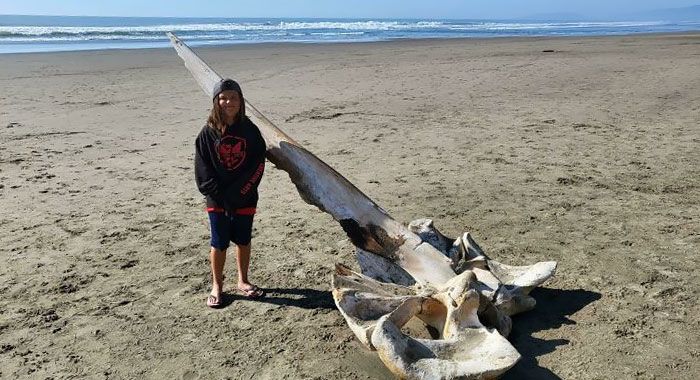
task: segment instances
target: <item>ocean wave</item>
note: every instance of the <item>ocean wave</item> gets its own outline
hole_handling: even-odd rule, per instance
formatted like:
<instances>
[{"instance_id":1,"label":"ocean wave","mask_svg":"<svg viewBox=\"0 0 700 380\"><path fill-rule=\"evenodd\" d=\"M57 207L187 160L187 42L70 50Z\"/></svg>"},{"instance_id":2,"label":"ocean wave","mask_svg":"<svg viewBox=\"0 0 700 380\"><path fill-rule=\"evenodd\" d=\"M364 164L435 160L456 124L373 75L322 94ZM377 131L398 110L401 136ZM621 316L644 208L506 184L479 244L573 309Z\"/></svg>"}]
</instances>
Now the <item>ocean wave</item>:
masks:
<instances>
[{"instance_id":1,"label":"ocean wave","mask_svg":"<svg viewBox=\"0 0 700 380\"><path fill-rule=\"evenodd\" d=\"M359 21L357 22L281 22L277 27L290 30L317 29L330 29L353 30L383 31L388 30L426 29L429 28L442 28L449 24L443 22L423 21L412 22L390 21Z\"/></svg>"},{"instance_id":2,"label":"ocean wave","mask_svg":"<svg viewBox=\"0 0 700 380\"><path fill-rule=\"evenodd\" d=\"M540 30L565 29L607 28L614 29L618 28L645 27L661 26L667 23L658 21L660 22L585 22L531 23L492 23L488 22L477 25L472 25L464 26L469 29L463 29L463 26L455 26L454 29L465 30L477 30L481 29L486 30Z\"/></svg>"},{"instance_id":3,"label":"ocean wave","mask_svg":"<svg viewBox=\"0 0 700 380\"><path fill-rule=\"evenodd\" d=\"M164 32L173 32L184 40L200 43L218 42L223 43L255 43L263 41L280 42L309 42L387 40L409 38L436 38L514 36L600 35L659 31L700 30L700 23L685 24L662 22L569 22L517 21L453 20L337 20L251 19L247 20L219 19L210 22L199 20L186 21L163 18L162 23L153 25L91 26L76 24L69 26L0 26L0 50L12 51L7 46L22 44L68 45L77 46L81 41L96 47L101 44L112 46L118 43L137 45L160 44L167 46L168 40Z\"/></svg>"},{"instance_id":4,"label":"ocean wave","mask_svg":"<svg viewBox=\"0 0 700 380\"><path fill-rule=\"evenodd\" d=\"M11 36L44 36L67 35L108 35L117 34L121 35L138 34L164 33L168 31L178 31L182 32L193 31L255 31L288 30L323 29L340 30L397 30L439 28L446 26L441 22L419 22L377 21L345 22L288 22L282 21L277 23L223 23L201 24L172 24L141 26L92 27L84 26L57 27L37 26L0 26L0 37Z\"/></svg>"},{"instance_id":5,"label":"ocean wave","mask_svg":"<svg viewBox=\"0 0 700 380\"><path fill-rule=\"evenodd\" d=\"M354 32L369 31L375 32L390 31L446 31L534 30L604 28L652 27L662 25L662 22L582 22L536 23L480 22L415 21L358 21L354 22L324 21L305 22L297 21L281 21L274 23L265 22L261 23L223 23L171 24L140 26L93 27L83 26L52 27L42 26L0 26L0 40L14 38L39 38L56 39L63 38L110 39L114 37L141 37L160 36L169 31L178 33L235 32L304 31L311 30L327 32L342 31Z\"/></svg>"}]
</instances>

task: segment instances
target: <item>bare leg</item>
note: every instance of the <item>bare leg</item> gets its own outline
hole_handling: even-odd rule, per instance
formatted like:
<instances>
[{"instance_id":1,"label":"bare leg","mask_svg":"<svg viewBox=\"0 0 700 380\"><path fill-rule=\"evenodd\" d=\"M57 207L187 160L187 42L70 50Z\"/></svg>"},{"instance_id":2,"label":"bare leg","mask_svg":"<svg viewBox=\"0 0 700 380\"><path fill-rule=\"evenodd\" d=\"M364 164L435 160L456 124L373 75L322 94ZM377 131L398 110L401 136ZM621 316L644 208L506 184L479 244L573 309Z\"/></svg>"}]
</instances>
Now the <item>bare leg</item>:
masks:
<instances>
[{"instance_id":1,"label":"bare leg","mask_svg":"<svg viewBox=\"0 0 700 380\"><path fill-rule=\"evenodd\" d=\"M212 277L212 286L211 295L220 298L223 288L223 272L226 259L226 249L222 250L218 249L212 247L210 253L210 258Z\"/></svg>"},{"instance_id":2,"label":"bare leg","mask_svg":"<svg viewBox=\"0 0 700 380\"><path fill-rule=\"evenodd\" d=\"M250 289L252 286L248 280L248 272L250 261L251 249L251 245L250 244L246 245L237 245L237 257L238 279L238 285L239 289L244 290Z\"/></svg>"},{"instance_id":3,"label":"bare leg","mask_svg":"<svg viewBox=\"0 0 700 380\"><path fill-rule=\"evenodd\" d=\"M246 245L237 245L237 256L238 278L238 289L242 292L244 296L251 298L257 298L262 296L265 294L263 290L250 283L248 277L248 271L250 262L251 248L250 244Z\"/></svg>"}]
</instances>

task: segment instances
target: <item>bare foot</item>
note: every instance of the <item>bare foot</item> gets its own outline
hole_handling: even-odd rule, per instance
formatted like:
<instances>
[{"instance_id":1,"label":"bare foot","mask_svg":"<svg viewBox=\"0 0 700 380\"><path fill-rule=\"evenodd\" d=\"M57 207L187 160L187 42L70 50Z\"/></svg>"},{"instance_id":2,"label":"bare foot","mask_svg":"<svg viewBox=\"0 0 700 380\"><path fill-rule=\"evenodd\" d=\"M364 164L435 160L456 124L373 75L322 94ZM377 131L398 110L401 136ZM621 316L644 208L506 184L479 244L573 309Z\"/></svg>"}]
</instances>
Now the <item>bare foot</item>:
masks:
<instances>
[{"instance_id":1,"label":"bare foot","mask_svg":"<svg viewBox=\"0 0 700 380\"><path fill-rule=\"evenodd\" d=\"M221 286L222 285L214 284L210 293L210 294L207 299L207 306L213 308L217 308L222 306L222 295Z\"/></svg>"},{"instance_id":2,"label":"bare foot","mask_svg":"<svg viewBox=\"0 0 700 380\"><path fill-rule=\"evenodd\" d=\"M245 297L250 298L259 298L264 296L265 292L261 289L255 285L249 283L239 282L237 286L238 292Z\"/></svg>"},{"instance_id":3,"label":"bare foot","mask_svg":"<svg viewBox=\"0 0 700 380\"><path fill-rule=\"evenodd\" d=\"M211 308L218 308L222 306L221 293L217 296L212 294L210 294L207 299L207 306Z\"/></svg>"}]
</instances>

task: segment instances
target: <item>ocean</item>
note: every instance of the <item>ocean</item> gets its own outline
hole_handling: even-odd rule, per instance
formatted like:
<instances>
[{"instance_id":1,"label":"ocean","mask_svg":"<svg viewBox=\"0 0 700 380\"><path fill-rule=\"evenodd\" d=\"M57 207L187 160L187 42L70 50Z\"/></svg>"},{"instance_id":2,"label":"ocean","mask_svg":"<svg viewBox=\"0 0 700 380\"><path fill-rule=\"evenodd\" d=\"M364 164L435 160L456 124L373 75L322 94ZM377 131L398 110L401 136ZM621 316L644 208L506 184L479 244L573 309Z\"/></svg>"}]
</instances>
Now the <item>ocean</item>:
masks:
<instances>
[{"instance_id":1,"label":"ocean","mask_svg":"<svg viewBox=\"0 0 700 380\"><path fill-rule=\"evenodd\" d=\"M578 36L620 35L642 33L700 31L700 22L636 21L594 22L514 20L416 20L394 19L301 19L165 18L41 16L22 16L0 15L0 53L67 51L102 49L125 49L160 48L169 46L165 31L172 31L191 46L285 42L309 43L382 41L402 39L496 37Z\"/></svg>"}]
</instances>

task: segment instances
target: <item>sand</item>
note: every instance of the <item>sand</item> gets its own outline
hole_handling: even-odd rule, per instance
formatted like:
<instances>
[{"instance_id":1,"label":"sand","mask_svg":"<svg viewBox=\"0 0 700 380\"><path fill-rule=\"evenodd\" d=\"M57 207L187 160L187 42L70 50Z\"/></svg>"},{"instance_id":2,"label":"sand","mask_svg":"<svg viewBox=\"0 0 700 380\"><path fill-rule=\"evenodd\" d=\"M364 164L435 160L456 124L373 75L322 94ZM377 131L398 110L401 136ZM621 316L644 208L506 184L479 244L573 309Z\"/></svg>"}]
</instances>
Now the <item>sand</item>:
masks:
<instances>
[{"instance_id":1,"label":"sand","mask_svg":"<svg viewBox=\"0 0 700 380\"><path fill-rule=\"evenodd\" d=\"M511 341L524 357L505 379L611 379L696 378L700 376L700 264L700 34L621 37L413 41L323 45L279 44L195 49L220 73L241 81L246 97L289 134L345 176L401 222L429 216L444 233L455 236L469 230L490 256L513 265L553 259L559 262L558 276L533 293L538 308L515 318ZM267 165L254 233L251 280L268 290L268 298L254 302L229 293L225 309L211 310L204 306L209 284L207 222L203 201L193 182L193 142L207 115L209 102L171 49L0 55L0 378L84 378L378 379L392 378L375 354L361 347L336 309L328 288L335 262L356 267L352 245L334 220L302 201L285 173ZM226 274L235 279L234 255L229 257Z\"/></svg>"}]
</instances>

